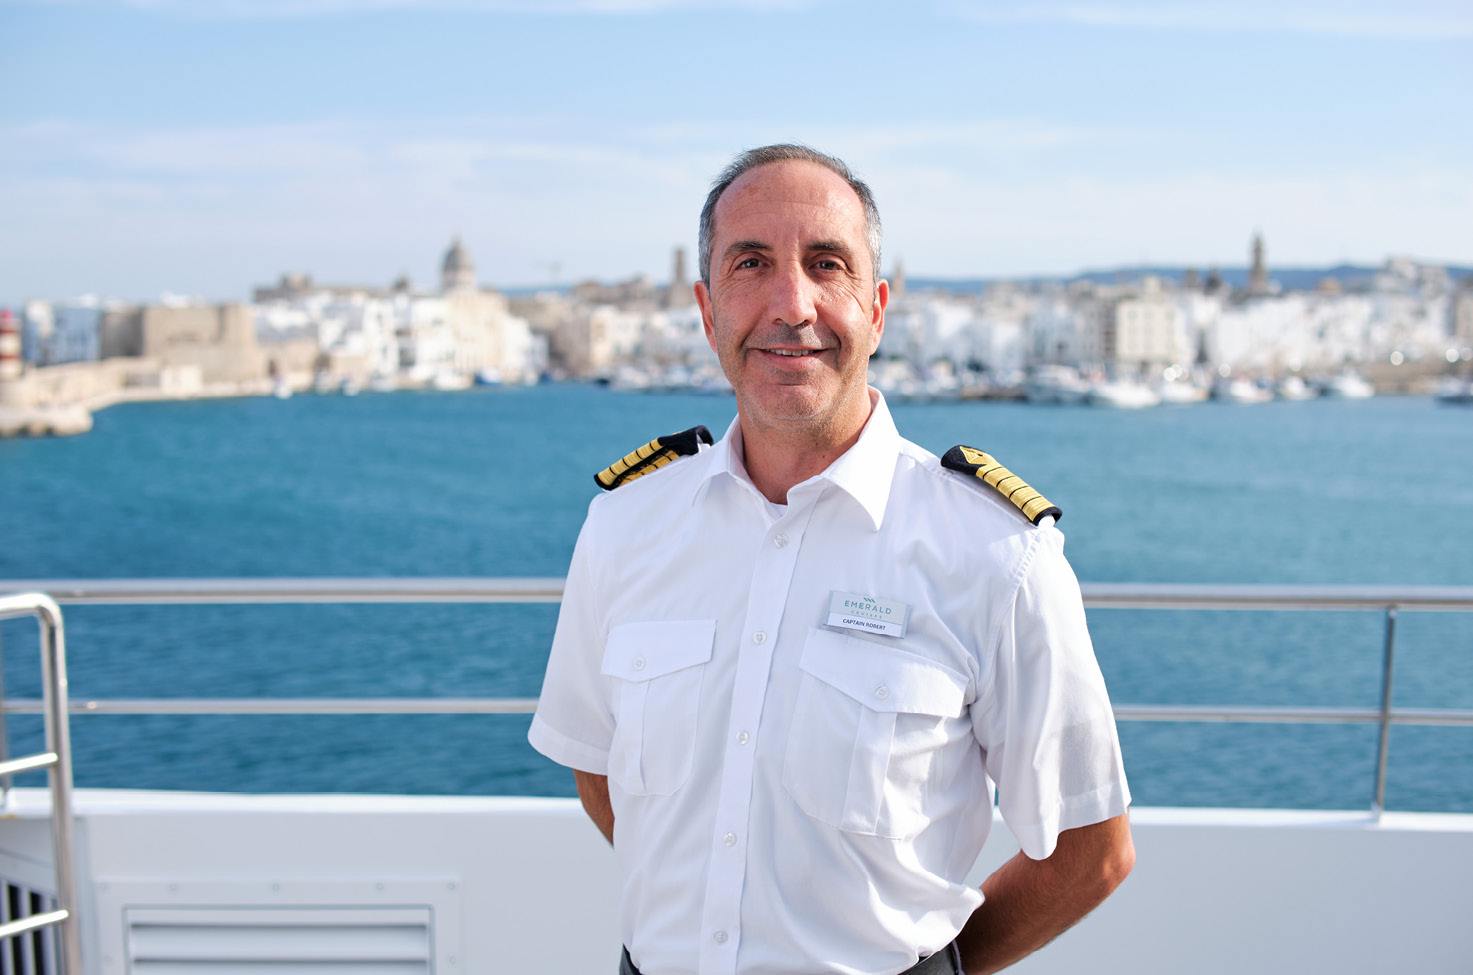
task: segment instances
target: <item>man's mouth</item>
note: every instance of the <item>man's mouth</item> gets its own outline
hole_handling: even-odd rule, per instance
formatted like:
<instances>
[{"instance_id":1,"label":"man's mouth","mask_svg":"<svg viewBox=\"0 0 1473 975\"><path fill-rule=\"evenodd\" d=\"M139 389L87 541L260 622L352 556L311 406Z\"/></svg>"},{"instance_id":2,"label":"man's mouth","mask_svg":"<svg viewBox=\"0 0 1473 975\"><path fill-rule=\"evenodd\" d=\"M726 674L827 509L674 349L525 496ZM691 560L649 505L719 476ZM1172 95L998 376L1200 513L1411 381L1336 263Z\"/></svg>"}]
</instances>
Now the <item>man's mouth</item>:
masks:
<instances>
[{"instance_id":1,"label":"man's mouth","mask_svg":"<svg viewBox=\"0 0 1473 975\"><path fill-rule=\"evenodd\" d=\"M801 350L779 349L769 349L768 352L782 356L795 357L803 357L818 354L821 350Z\"/></svg>"}]
</instances>

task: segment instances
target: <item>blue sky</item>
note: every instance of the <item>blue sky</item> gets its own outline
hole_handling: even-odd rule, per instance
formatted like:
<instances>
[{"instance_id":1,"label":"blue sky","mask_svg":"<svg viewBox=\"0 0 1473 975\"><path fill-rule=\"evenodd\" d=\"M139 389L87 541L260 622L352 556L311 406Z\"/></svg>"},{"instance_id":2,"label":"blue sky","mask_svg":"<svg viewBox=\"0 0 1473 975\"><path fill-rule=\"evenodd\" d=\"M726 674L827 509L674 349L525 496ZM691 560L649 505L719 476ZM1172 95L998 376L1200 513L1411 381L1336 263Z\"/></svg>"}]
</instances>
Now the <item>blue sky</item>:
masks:
<instances>
[{"instance_id":1,"label":"blue sky","mask_svg":"<svg viewBox=\"0 0 1473 975\"><path fill-rule=\"evenodd\" d=\"M886 221L886 269L898 255L912 277L1054 274L1140 262L1242 265L1254 230L1265 233L1271 265L1378 262L1390 253L1473 264L1473 7L1445 0L1031 3L628 0L112 0L0 0L0 303L92 293L141 300L169 291L228 301L295 269L329 282L385 283L402 272L429 286L451 235L462 234L487 285L520 286L581 278L667 277L674 245L694 246L696 214L710 178L737 149L773 141L804 141L847 158L874 186Z\"/></svg>"}]
</instances>

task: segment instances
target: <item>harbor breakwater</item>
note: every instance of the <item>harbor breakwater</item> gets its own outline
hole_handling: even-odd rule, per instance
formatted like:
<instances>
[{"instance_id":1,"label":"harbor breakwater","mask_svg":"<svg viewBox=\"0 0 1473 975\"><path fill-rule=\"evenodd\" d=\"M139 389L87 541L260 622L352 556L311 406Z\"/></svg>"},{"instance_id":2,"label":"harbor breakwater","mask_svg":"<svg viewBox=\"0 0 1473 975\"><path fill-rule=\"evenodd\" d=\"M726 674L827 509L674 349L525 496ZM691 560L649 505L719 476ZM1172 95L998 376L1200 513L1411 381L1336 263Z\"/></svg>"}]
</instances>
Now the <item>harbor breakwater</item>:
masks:
<instances>
[{"instance_id":1,"label":"harbor breakwater","mask_svg":"<svg viewBox=\"0 0 1473 975\"><path fill-rule=\"evenodd\" d=\"M65 436L85 433L93 428L93 413L119 403L262 395L271 393L271 382L262 380L205 383L199 366L183 364L166 364L147 357L122 357L28 369L0 383L0 437L33 436Z\"/></svg>"}]
</instances>

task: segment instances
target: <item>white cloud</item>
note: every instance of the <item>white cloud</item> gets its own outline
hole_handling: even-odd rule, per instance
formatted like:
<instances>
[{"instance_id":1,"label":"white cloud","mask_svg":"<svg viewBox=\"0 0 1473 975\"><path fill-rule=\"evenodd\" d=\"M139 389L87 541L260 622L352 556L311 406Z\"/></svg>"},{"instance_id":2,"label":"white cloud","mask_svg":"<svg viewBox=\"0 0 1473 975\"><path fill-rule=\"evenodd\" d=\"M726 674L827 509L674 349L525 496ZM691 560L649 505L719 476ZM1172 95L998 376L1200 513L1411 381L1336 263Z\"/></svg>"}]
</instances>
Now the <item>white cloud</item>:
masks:
<instances>
[{"instance_id":1,"label":"white cloud","mask_svg":"<svg viewBox=\"0 0 1473 975\"><path fill-rule=\"evenodd\" d=\"M342 15L386 10L453 11L549 15L583 14L602 15L642 15L684 10L708 10L721 7L772 9L794 9L814 6L828 0L0 0L0 5L25 3L78 5L101 3L207 19L275 19Z\"/></svg>"},{"instance_id":2,"label":"white cloud","mask_svg":"<svg viewBox=\"0 0 1473 975\"><path fill-rule=\"evenodd\" d=\"M929 172L888 171L875 176L895 188L887 200L887 250L903 257L912 274L965 275L1016 275L1118 266L1140 261L1210 265L1244 265L1252 233L1263 230L1273 262L1302 265L1328 264L1343 259L1378 262L1385 254L1401 252L1467 263L1472 257L1460 228L1473 218L1473 171L1444 167L1412 167L1387 173L1351 167L1335 172L1303 176L1205 170L1158 179L1104 178L1084 174L997 183L951 178L937 188Z\"/></svg>"},{"instance_id":3,"label":"white cloud","mask_svg":"<svg viewBox=\"0 0 1473 975\"><path fill-rule=\"evenodd\" d=\"M1437 2L1406 3L1393 7L1385 3L1265 2L1261 0L1246 0L1236 3L1209 3L1195 4L1140 2L1005 5L955 5L952 12L961 18L992 23L1061 23L1087 27L1220 32L1288 33L1424 40L1464 39L1473 37L1473 18L1466 5Z\"/></svg>"},{"instance_id":4,"label":"white cloud","mask_svg":"<svg viewBox=\"0 0 1473 975\"><path fill-rule=\"evenodd\" d=\"M691 167L679 156L568 138L548 141L511 130L513 122L491 119L417 126L341 123L134 132L116 127L53 124L0 127L0 143L10 148L0 164L7 232L0 240L0 266L7 270L0 302L89 290L143 298L165 288L230 297L291 267L312 270L321 278L385 282L404 270L427 282L450 234L461 231L472 245L487 281L510 284L545 280L544 262L558 261L567 276L615 276L668 267L669 248L694 236L693 201L704 192L705 166Z\"/></svg>"},{"instance_id":5,"label":"white cloud","mask_svg":"<svg viewBox=\"0 0 1473 975\"><path fill-rule=\"evenodd\" d=\"M310 271L321 280L385 283L404 271L427 284L452 233L463 233L488 283L508 285L546 282L551 261L561 264L562 280L666 273L672 246L694 244L696 213L710 181L734 148L791 136L765 128L671 124L609 134L516 118L463 118L412 123L346 122L136 131L118 126L47 123L0 126L0 203L8 233L0 236L1 302L93 292L145 299L165 289L234 298L290 269ZM1375 260L1392 251L1471 261L1463 228L1473 224L1473 171L1460 161L1439 164L1408 156L1371 163L1351 160L1313 172L1235 168L1216 156L1148 178L1137 172L1113 176L1098 166L1096 148L1156 145L1162 134L998 118L956 126L835 127L806 133L818 145L856 163L878 193L885 214L887 264L898 255L917 276L1057 273L1142 260L1240 264L1253 229L1264 230L1274 261L1298 263Z\"/></svg>"}]
</instances>

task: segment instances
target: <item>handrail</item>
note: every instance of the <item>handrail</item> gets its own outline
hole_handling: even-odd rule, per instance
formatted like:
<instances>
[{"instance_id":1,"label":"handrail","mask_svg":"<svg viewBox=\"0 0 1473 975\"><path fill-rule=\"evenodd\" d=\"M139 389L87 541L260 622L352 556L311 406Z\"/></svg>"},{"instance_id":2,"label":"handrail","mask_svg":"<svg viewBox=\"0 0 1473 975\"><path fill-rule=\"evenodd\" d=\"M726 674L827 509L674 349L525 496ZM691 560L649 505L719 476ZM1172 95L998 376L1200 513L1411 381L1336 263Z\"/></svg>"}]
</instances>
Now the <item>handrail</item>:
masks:
<instances>
[{"instance_id":1,"label":"handrail","mask_svg":"<svg viewBox=\"0 0 1473 975\"><path fill-rule=\"evenodd\" d=\"M352 578L306 577L298 578L98 579L66 580L0 580L0 591L45 591L61 605L300 604L307 603L552 603L561 601L564 585L563 578L496 578L484 577Z\"/></svg>"},{"instance_id":2,"label":"handrail","mask_svg":"<svg viewBox=\"0 0 1473 975\"><path fill-rule=\"evenodd\" d=\"M443 697L363 698L333 697L329 698L205 698L83 699L70 702L71 715L243 715L534 714L537 698L453 698ZM1313 724L1320 723L1380 723L1383 712L1372 708L1265 706L1197 706L1115 705L1115 717L1120 720L1156 722L1217 722ZM1390 713L1391 724L1414 726L1473 726L1473 709L1398 708ZM18 699L6 703L5 711L16 714L40 714L44 703L35 699ZM18 774L31 768L10 769L0 762L0 774Z\"/></svg>"},{"instance_id":3,"label":"handrail","mask_svg":"<svg viewBox=\"0 0 1473 975\"><path fill-rule=\"evenodd\" d=\"M1209 610L1386 610L1473 612L1473 586L1399 586L1243 584L1221 585L1185 583L1085 583L1081 585L1086 607L1094 608Z\"/></svg>"},{"instance_id":4,"label":"handrail","mask_svg":"<svg viewBox=\"0 0 1473 975\"><path fill-rule=\"evenodd\" d=\"M1473 710L1394 708L1391 697L1397 612L1473 612L1473 586L1353 586L1165 584L1161 583L1085 583L1081 586L1085 607L1097 609L1319 611L1379 611L1386 616L1379 709L1302 707L1116 705L1119 720L1152 721L1295 723L1374 723L1380 726L1373 810L1383 811L1390 726L1395 725L1473 726ZM307 578L0 580L0 591L22 589L46 591L59 603L77 605L276 604L335 603L547 603L560 601L565 580L554 578L425 577L419 578ZM374 714L447 713L529 713L535 709L535 699L385 698L254 699L159 699L78 701L69 710L79 714ZM40 711L41 701L11 701L11 711Z\"/></svg>"},{"instance_id":5,"label":"handrail","mask_svg":"<svg viewBox=\"0 0 1473 975\"><path fill-rule=\"evenodd\" d=\"M51 823L56 873L56 910L0 925L0 942L45 927L54 926L58 928L64 975L83 975L80 940L76 914L73 859L72 782L70 752L68 690L65 660L65 642L61 611L56 602L43 593L31 592L0 596L0 620L33 615L39 622L46 752L0 762L0 774L7 775L45 768L48 772L51 795ZM0 699L0 719L4 702Z\"/></svg>"},{"instance_id":6,"label":"handrail","mask_svg":"<svg viewBox=\"0 0 1473 975\"><path fill-rule=\"evenodd\" d=\"M565 580L552 577L434 577L387 578L279 577L273 578L40 579L34 580L0 580L0 591L44 591L61 605L374 603L389 602L453 603L559 602ZM1348 586L1255 584L1133 583L1083 583L1081 587L1086 607L1127 609L1344 610L1473 611L1473 586Z\"/></svg>"}]
</instances>

